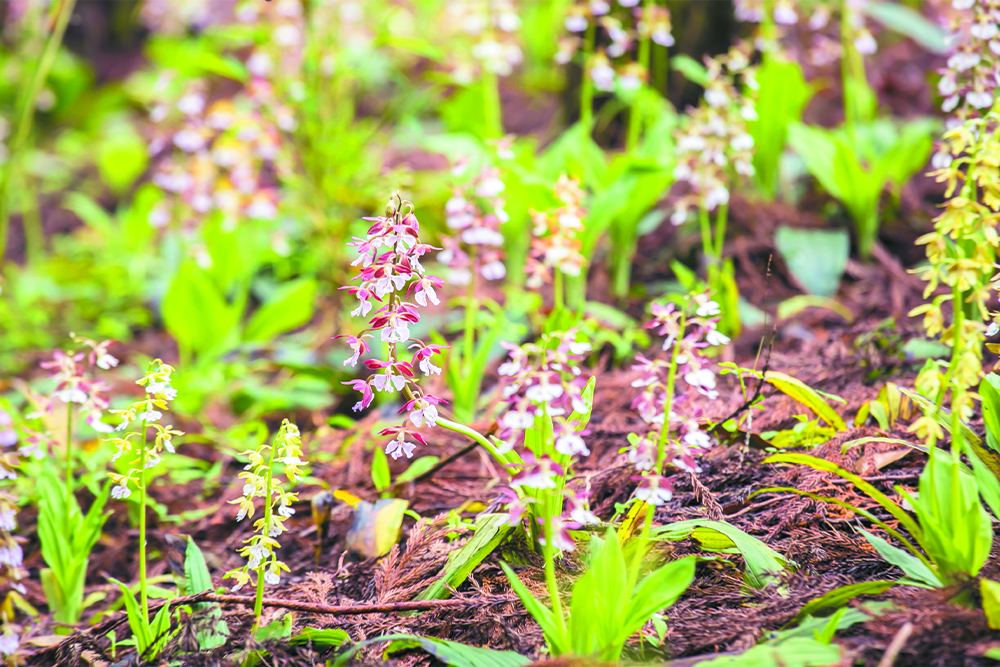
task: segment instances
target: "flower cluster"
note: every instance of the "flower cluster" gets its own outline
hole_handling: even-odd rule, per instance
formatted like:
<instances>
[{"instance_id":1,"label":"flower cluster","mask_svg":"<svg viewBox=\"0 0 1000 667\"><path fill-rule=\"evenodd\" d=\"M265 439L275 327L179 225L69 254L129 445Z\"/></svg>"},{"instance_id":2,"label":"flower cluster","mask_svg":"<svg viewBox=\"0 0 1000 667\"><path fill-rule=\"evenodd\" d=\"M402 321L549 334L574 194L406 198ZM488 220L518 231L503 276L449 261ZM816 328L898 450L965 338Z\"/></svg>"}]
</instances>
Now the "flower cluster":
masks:
<instances>
[{"instance_id":1,"label":"flower cluster","mask_svg":"<svg viewBox=\"0 0 1000 667\"><path fill-rule=\"evenodd\" d=\"M563 550L572 550L573 542L567 531L597 520L587 508L585 494L564 489L564 484L575 457L591 454L584 440L583 422L589 417L590 405L584 394L587 382L578 365L591 350L590 344L580 339L577 330L542 335L538 342L517 346L504 342L500 344L509 351L509 358L499 368L502 397L509 406L498 421L502 443L498 449L499 455L518 448L520 462L510 466L514 470L509 489L504 492L510 523L517 524L534 503L539 502L539 493L556 492L562 497L550 519L554 546ZM535 517L539 524L544 523L544 517ZM538 539L544 546L545 538L543 533Z\"/></svg>"},{"instance_id":2,"label":"flower cluster","mask_svg":"<svg viewBox=\"0 0 1000 667\"><path fill-rule=\"evenodd\" d=\"M663 476L663 464L668 463L675 468L692 473L701 472L695 457L711 446L711 437L701 429L698 419L703 415L700 401L717 399L716 376L701 350L728 344L730 340L717 329L721 314L717 303L706 294L698 294L688 298L679 309L674 303L652 303L652 318L645 326L664 338L662 349L669 352L669 359L650 359L638 354L633 369L642 373L631 385L643 391L632 400L632 406L649 427L647 433L630 435L629 460L640 475L636 498L657 506L671 498L671 481ZM685 387L680 392L676 381L679 376Z\"/></svg>"},{"instance_id":3,"label":"flower cluster","mask_svg":"<svg viewBox=\"0 0 1000 667\"><path fill-rule=\"evenodd\" d=\"M28 572L23 566L23 551L20 543L25 540L13 534L16 529L17 497L8 491L0 491L0 571L2 575L0 580L22 595L26 595L26 589L20 581L28 576ZM2 632L0 632L0 658L14 655L20 644L19 627L12 622L6 610L0 613L0 621L2 621Z\"/></svg>"},{"instance_id":4,"label":"flower cluster","mask_svg":"<svg viewBox=\"0 0 1000 667\"><path fill-rule=\"evenodd\" d=\"M301 438L298 428L286 419L283 423L272 444L263 443L258 449L245 451L248 462L240 476L245 481L242 498L228 502L239 505L237 522L255 515L255 498L262 498L264 507L264 516L253 523L255 534L246 540L239 553L248 561L243 567L229 571L223 578L232 578L237 582L231 590L235 591L251 581L251 572L257 573L258 583L261 576L267 584L278 585L282 571L289 572L288 567L276 557L275 549L280 548L278 537L288 530L284 522L295 513L291 505L298 500L297 494L286 491L273 479L273 467L276 462L282 464L284 474L290 485L296 484L303 477L302 464Z\"/></svg>"},{"instance_id":5,"label":"flower cluster","mask_svg":"<svg viewBox=\"0 0 1000 667\"><path fill-rule=\"evenodd\" d=\"M530 256L526 264L527 285L535 289L552 280L555 269L568 276L578 276L588 263L581 252L582 245L579 236L583 229L583 220L587 213L582 204L585 196L577 181L562 174L556 183L554 193L563 206L546 212L531 211L533 226L533 236Z\"/></svg>"},{"instance_id":6,"label":"flower cluster","mask_svg":"<svg viewBox=\"0 0 1000 667\"><path fill-rule=\"evenodd\" d=\"M596 40L596 30L599 26L611 44L591 55L584 66L596 89L603 91L613 91L616 81L622 89L631 90L638 89L649 76L641 62L625 61L621 58L631 52L640 39L647 39L666 48L674 44L669 11L665 8L653 5L648 7L650 16L645 16L641 0L580 0L568 10L564 25L570 35L561 39L555 59L558 64L568 64L584 43L586 33Z\"/></svg>"},{"instance_id":7,"label":"flower cluster","mask_svg":"<svg viewBox=\"0 0 1000 667\"><path fill-rule=\"evenodd\" d=\"M116 460L125 453L138 449L138 457L131 462L127 474L109 473L115 484L110 495L122 500L131 496L131 485L139 487L143 484L143 471L156 465L161 461L160 454L165 450L171 453L176 452L171 439L184 434L170 425L164 426L159 423L168 407L168 402L176 398L177 392L170 384L171 375L175 369L156 358L150 363L147 374L135 382L144 388L145 396L126 409L110 411L123 420L114 430L123 432L131 424L139 422L139 429L124 436L107 440L118 449L111 460ZM152 443L148 443L146 430L150 425L155 429L155 436Z\"/></svg>"},{"instance_id":8,"label":"flower cluster","mask_svg":"<svg viewBox=\"0 0 1000 667\"><path fill-rule=\"evenodd\" d=\"M1000 3L995 0L953 0L952 5L955 13L950 26L952 51L947 61L947 67L940 72L942 76L938 83L938 89L943 98L942 109L948 113L956 112L950 126L955 127L969 117L992 107L1000 74Z\"/></svg>"},{"instance_id":9,"label":"flower cluster","mask_svg":"<svg viewBox=\"0 0 1000 667\"><path fill-rule=\"evenodd\" d=\"M455 81L461 84L469 84L475 81L478 67L499 76L508 76L523 60L523 53L518 40L521 20L514 0L450 0L446 6L442 25L455 27L456 38L461 35L471 42L464 54L452 54L451 74Z\"/></svg>"},{"instance_id":10,"label":"flower cluster","mask_svg":"<svg viewBox=\"0 0 1000 667\"><path fill-rule=\"evenodd\" d=\"M503 249L504 240L499 228L510 219L504 208L505 202L502 196L506 186L500 177L500 170L494 167L485 167L472 181L465 192L458 190L446 204L446 223L449 228L455 230L456 237L442 237L443 250L435 258L449 267L448 282L455 285L467 285L474 282L474 275L478 275L487 280L501 280L506 274Z\"/></svg>"},{"instance_id":11,"label":"flower cluster","mask_svg":"<svg viewBox=\"0 0 1000 667\"><path fill-rule=\"evenodd\" d=\"M671 222L677 226L686 220L690 209L695 208L711 211L729 202L732 173L748 178L755 173L752 161L753 139L747 131L746 122L757 119L753 101L740 92L744 88L756 90L755 71L750 65L752 51L746 42L735 45L727 54L714 58L706 58L708 77L703 103L689 115L687 124L677 131L675 179L690 186L691 192L679 198Z\"/></svg>"},{"instance_id":12,"label":"flower cluster","mask_svg":"<svg viewBox=\"0 0 1000 667\"><path fill-rule=\"evenodd\" d=\"M114 342L110 340L97 343L89 339L77 337L73 341L90 349L86 351L71 351L55 350L51 360L40 363L42 368L50 371L50 378L56 381L56 387L49 396L31 396L38 409L26 417L35 418L54 409L57 401L70 406L77 405L79 414L84 415L86 423L99 433L110 433L113 428L101 420L109 404L106 394L108 387L102 381L95 379L90 375L95 369L106 370L117 366L119 360L107 351Z\"/></svg>"},{"instance_id":13,"label":"flower cluster","mask_svg":"<svg viewBox=\"0 0 1000 667\"><path fill-rule=\"evenodd\" d=\"M406 412L413 427L434 426L438 417L437 406L446 401L423 393L415 377L414 367L428 377L442 372L431 360L447 347L423 342L410 337L410 326L420 321L419 307L441 303L435 291L445 285L440 278L428 276L419 258L437 248L420 242L420 227L411 202L404 200L397 194L387 204L384 216L364 219L372 223L364 239L356 237L349 245L356 248L360 256L351 263L360 268L357 286L342 287L358 298L359 304L351 315L366 317L371 314L370 327L356 336L339 335L334 338L344 338L355 353L344 365L356 366L361 355L369 351L368 339L377 331L381 341L387 343L387 360L371 359L363 362L366 368L376 372L366 378L343 382L363 394L361 400L352 407L357 412L371 405L376 391L389 394L402 393L407 400L400 412ZM424 437L404 424L385 430L381 434L394 436L385 451L394 458L410 457L415 446L407 437L426 445ZM403 347L411 352L409 361L403 361Z\"/></svg>"},{"instance_id":14,"label":"flower cluster","mask_svg":"<svg viewBox=\"0 0 1000 667\"><path fill-rule=\"evenodd\" d=\"M955 91L946 85L944 92L962 96L965 102L949 122L938 151L932 161L935 179L947 184L943 211L935 220L935 229L917 240L918 244L926 246L928 264L917 271L927 283L924 296L933 300L911 310L911 316L922 316L928 335L937 335L952 348L952 364L930 361L924 366L916 381L917 390L940 406L945 392L951 390L952 411L965 419L973 414L975 393L968 390L978 382L982 374L982 346L985 339L1000 333L1000 312L991 313L988 304L993 290L1000 289L996 276L997 249L1000 244L997 227L1000 222L1000 181L997 177L996 160L1000 145L997 135L1000 119L996 109L994 88L983 88L988 100L969 99L970 92L974 95L976 68L990 58L986 67L994 67L984 36L992 33L977 28L976 41L958 41L949 64L955 76ZM910 429L930 441L943 437L944 433L935 414L925 414L915 421ZM953 7L966 12L975 5L974 26L995 20L986 4L958 0ZM968 62L976 58L976 65L956 67L955 56ZM947 322L944 306L950 302L952 314L951 322ZM986 344L991 351L1000 350L1000 345ZM945 293L937 293L939 285L949 288Z\"/></svg>"}]
</instances>

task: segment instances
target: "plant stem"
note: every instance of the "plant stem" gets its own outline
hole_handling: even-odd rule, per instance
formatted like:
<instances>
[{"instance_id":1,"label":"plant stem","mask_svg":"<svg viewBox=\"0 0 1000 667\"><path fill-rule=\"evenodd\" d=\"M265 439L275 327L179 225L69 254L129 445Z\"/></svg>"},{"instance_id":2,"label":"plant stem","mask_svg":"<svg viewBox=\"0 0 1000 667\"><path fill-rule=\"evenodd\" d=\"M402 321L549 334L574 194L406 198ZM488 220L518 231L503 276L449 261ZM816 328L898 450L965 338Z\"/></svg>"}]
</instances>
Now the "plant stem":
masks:
<instances>
[{"instance_id":1,"label":"plant stem","mask_svg":"<svg viewBox=\"0 0 1000 667\"><path fill-rule=\"evenodd\" d=\"M710 261L714 256L714 246L712 238L711 224L708 210L703 206L699 206L699 222L704 256L706 261Z\"/></svg>"},{"instance_id":2,"label":"plant stem","mask_svg":"<svg viewBox=\"0 0 1000 667\"><path fill-rule=\"evenodd\" d=\"M715 257L721 260L723 250L728 217L728 202L720 205L716 215L715 244Z\"/></svg>"},{"instance_id":3,"label":"plant stem","mask_svg":"<svg viewBox=\"0 0 1000 667\"><path fill-rule=\"evenodd\" d=\"M146 449L147 441L146 436L147 424L146 420L142 420L140 434L140 455L139 464L140 468L139 499L139 573L141 606L144 619L148 617L148 604L146 562L146 504L147 496Z\"/></svg>"},{"instance_id":4,"label":"plant stem","mask_svg":"<svg viewBox=\"0 0 1000 667\"><path fill-rule=\"evenodd\" d=\"M580 121L589 133L593 125L593 83L588 70L593 53L596 34L596 26L593 21L589 21L584 40L580 107Z\"/></svg>"},{"instance_id":5,"label":"plant stem","mask_svg":"<svg viewBox=\"0 0 1000 667\"><path fill-rule=\"evenodd\" d=\"M72 402L67 402L66 421L67 421L66 432L65 475L65 524L67 538L72 540L71 527L71 511L73 499L72 453L72 438L73 406Z\"/></svg>"},{"instance_id":6,"label":"plant stem","mask_svg":"<svg viewBox=\"0 0 1000 667\"><path fill-rule=\"evenodd\" d=\"M473 265L471 278L467 288L465 311L465 320L463 342L464 342L463 351L462 367L466 375L470 372L475 354L475 326L479 305L475 293L476 282L474 269L475 259L473 249L469 254Z\"/></svg>"},{"instance_id":7,"label":"plant stem","mask_svg":"<svg viewBox=\"0 0 1000 667\"><path fill-rule=\"evenodd\" d=\"M955 284L952 288L953 314L953 336L952 357L948 372L950 382L952 389L951 403L952 401L951 416L952 421L951 446L952 453L956 457L960 456L963 449L963 439L960 407L964 393L964 387L958 376L958 367L962 354L964 319L963 297L959 287Z\"/></svg>"},{"instance_id":8,"label":"plant stem","mask_svg":"<svg viewBox=\"0 0 1000 667\"><path fill-rule=\"evenodd\" d=\"M564 279L562 271L558 268L554 268L553 298L553 306L555 311L561 310L564 306Z\"/></svg>"},{"instance_id":9,"label":"plant stem","mask_svg":"<svg viewBox=\"0 0 1000 667\"><path fill-rule=\"evenodd\" d=\"M32 127L38 96L53 64L75 5L76 0L63 0L55 13L53 30L48 37L29 85L22 89L23 95L19 96L16 108L16 120L14 136L9 146L10 152L7 162L0 171L0 267L2 267L6 250L10 211L10 201L12 177L19 164Z\"/></svg>"},{"instance_id":10,"label":"plant stem","mask_svg":"<svg viewBox=\"0 0 1000 667\"><path fill-rule=\"evenodd\" d=\"M272 508L271 494L272 492L272 470L274 461L275 449L274 443L270 449L269 462L266 473L264 512L264 528L265 534L268 534L271 520ZM262 607L264 587L264 576L265 564L262 559L261 565L258 568L257 572L256 593L254 607L254 629L259 625L262 611Z\"/></svg>"},{"instance_id":11,"label":"plant stem","mask_svg":"<svg viewBox=\"0 0 1000 667\"><path fill-rule=\"evenodd\" d=\"M555 550L553 543L554 532L553 530L551 513L547 512L545 523L545 531L546 541L544 559L545 557L545 572L547 588L550 596L550 603L552 610L563 636L566 636L566 627L558 585L555 575L555 566L554 562Z\"/></svg>"},{"instance_id":12,"label":"plant stem","mask_svg":"<svg viewBox=\"0 0 1000 667\"><path fill-rule=\"evenodd\" d=\"M652 28L651 23L653 0L645 0L642 9L642 15L646 28L640 37L637 59L638 64L642 67L648 78L650 72L651 32ZM637 95L630 109L628 131L626 141L626 151L630 153L636 148L641 130L641 117L636 102L639 96Z\"/></svg>"},{"instance_id":13,"label":"plant stem","mask_svg":"<svg viewBox=\"0 0 1000 667\"><path fill-rule=\"evenodd\" d=\"M511 459L508 459L506 454L501 455L489 440L476 431L462 424L440 417L435 424L446 429L466 436L480 444L499 462L504 466L515 461Z\"/></svg>"}]
</instances>

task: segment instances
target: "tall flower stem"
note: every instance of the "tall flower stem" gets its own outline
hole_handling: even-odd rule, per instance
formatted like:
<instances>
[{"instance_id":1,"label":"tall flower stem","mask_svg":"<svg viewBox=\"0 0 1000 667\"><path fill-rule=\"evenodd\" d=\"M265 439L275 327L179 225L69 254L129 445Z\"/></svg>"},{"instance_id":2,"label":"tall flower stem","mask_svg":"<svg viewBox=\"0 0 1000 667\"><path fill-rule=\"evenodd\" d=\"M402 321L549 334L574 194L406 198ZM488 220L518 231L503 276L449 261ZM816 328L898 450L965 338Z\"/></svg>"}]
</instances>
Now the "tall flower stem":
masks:
<instances>
[{"instance_id":1,"label":"tall flower stem","mask_svg":"<svg viewBox=\"0 0 1000 667\"><path fill-rule=\"evenodd\" d=\"M642 67L648 77L650 71L651 35L652 28L651 23L653 4L653 0L645 0L642 9L642 16L645 28L640 37L637 59L638 64ZM636 148L641 130L641 119L637 103L638 96L630 108L628 131L626 141L626 150L630 153Z\"/></svg>"},{"instance_id":2,"label":"tall flower stem","mask_svg":"<svg viewBox=\"0 0 1000 667\"><path fill-rule=\"evenodd\" d=\"M677 335L672 349L665 395L664 418L657 442L657 457L655 466L653 470L656 475L661 475L665 456L666 445L669 439L670 417L674 393L678 363L677 362L680 346L680 342L684 337L686 326L686 313L682 312ZM636 584L642 559L647 549L652 520L655 512L655 506L647 507L639 540L639 547L635 552L630 570L627 590L632 590Z\"/></svg>"},{"instance_id":3,"label":"tall flower stem","mask_svg":"<svg viewBox=\"0 0 1000 667\"><path fill-rule=\"evenodd\" d=\"M715 235L715 257L721 259L723 251L728 218L728 203L724 203L719 206L716 216Z\"/></svg>"},{"instance_id":4,"label":"tall flower stem","mask_svg":"<svg viewBox=\"0 0 1000 667\"><path fill-rule=\"evenodd\" d=\"M10 153L7 161L0 172L0 267L2 267L6 250L10 211L10 201L13 176L20 165L25 147L32 128L38 98L56 57L69 21L72 15L76 0L62 0L55 13L53 29L47 38L44 47L29 84L22 89L17 101L15 131L9 147Z\"/></svg>"},{"instance_id":5,"label":"tall flower stem","mask_svg":"<svg viewBox=\"0 0 1000 667\"><path fill-rule=\"evenodd\" d=\"M582 72L580 99L580 121L589 133L593 125L593 83L589 71L590 63L593 53L596 35L596 26L594 21L589 21L584 40Z\"/></svg>"},{"instance_id":6,"label":"tall flower stem","mask_svg":"<svg viewBox=\"0 0 1000 667\"><path fill-rule=\"evenodd\" d=\"M555 566L554 562L556 550L554 546L554 535L551 512L547 512L545 519L545 532L546 544L544 550L546 584L550 597L551 608L563 636L566 636L566 627L558 585L555 575Z\"/></svg>"},{"instance_id":7,"label":"tall flower stem","mask_svg":"<svg viewBox=\"0 0 1000 667\"><path fill-rule=\"evenodd\" d=\"M714 257L714 245L712 235L710 216L708 210L703 206L699 206L699 223L703 248L703 253L707 261Z\"/></svg>"},{"instance_id":8,"label":"tall flower stem","mask_svg":"<svg viewBox=\"0 0 1000 667\"><path fill-rule=\"evenodd\" d=\"M467 288L466 294L464 336L463 341L464 346L463 351L463 367L467 373L472 367L475 350L475 326L477 313L479 306L476 296L476 285L474 267L475 258L473 249L470 253L470 258L473 264L473 270Z\"/></svg>"},{"instance_id":9,"label":"tall flower stem","mask_svg":"<svg viewBox=\"0 0 1000 667\"><path fill-rule=\"evenodd\" d=\"M66 422L67 420L66 433L65 474L65 522L66 534L68 538L72 538L71 531L71 509L73 501L72 449L73 403L67 401Z\"/></svg>"},{"instance_id":10,"label":"tall flower stem","mask_svg":"<svg viewBox=\"0 0 1000 667\"><path fill-rule=\"evenodd\" d=\"M265 531L269 530L271 522L272 506L271 496L274 458L275 452L275 443L270 446L269 462L265 474L265 486L264 521ZM259 625L262 612L262 604L264 588L264 572L266 565L263 560L257 570L256 593L254 607L254 629Z\"/></svg>"},{"instance_id":11,"label":"tall flower stem","mask_svg":"<svg viewBox=\"0 0 1000 667\"><path fill-rule=\"evenodd\" d=\"M147 487L148 478L146 468L147 442L146 434L147 424L145 419L141 421L140 434L140 448L139 469L140 481L138 485L139 497L139 572L141 607L144 618L148 618L148 601L146 563L146 537L147 533L146 518Z\"/></svg>"}]
</instances>

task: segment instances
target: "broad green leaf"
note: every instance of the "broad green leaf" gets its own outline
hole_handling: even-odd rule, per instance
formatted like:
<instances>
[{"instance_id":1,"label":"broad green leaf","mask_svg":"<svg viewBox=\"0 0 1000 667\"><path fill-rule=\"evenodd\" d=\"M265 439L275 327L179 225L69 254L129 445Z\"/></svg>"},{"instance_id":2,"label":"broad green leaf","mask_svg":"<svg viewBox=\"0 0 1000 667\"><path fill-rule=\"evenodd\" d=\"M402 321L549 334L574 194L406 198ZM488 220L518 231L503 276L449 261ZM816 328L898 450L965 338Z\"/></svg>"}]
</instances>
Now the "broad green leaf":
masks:
<instances>
[{"instance_id":1,"label":"broad green leaf","mask_svg":"<svg viewBox=\"0 0 1000 667\"><path fill-rule=\"evenodd\" d=\"M812 87L806 83L800 64L779 57L772 53L767 53L755 79L759 85L755 107L759 119L748 122L748 130L754 140L755 151L754 156L755 178L767 197L773 198L777 192L779 176L779 160L786 146L788 123L801 120L802 111L813 93Z\"/></svg>"},{"instance_id":2,"label":"broad green leaf","mask_svg":"<svg viewBox=\"0 0 1000 667\"><path fill-rule=\"evenodd\" d=\"M650 619L652 615L672 605L688 588L694 577L696 558L689 556L665 564L643 579L631 597L617 637L617 643L622 645Z\"/></svg>"},{"instance_id":3,"label":"broad green leaf","mask_svg":"<svg viewBox=\"0 0 1000 667\"><path fill-rule=\"evenodd\" d=\"M439 462L439 458L435 456L424 456L414 460L407 469L397 476L395 483L399 484L411 481L430 470Z\"/></svg>"},{"instance_id":4,"label":"broad green leaf","mask_svg":"<svg viewBox=\"0 0 1000 667\"><path fill-rule=\"evenodd\" d=\"M703 87L707 85L709 81L707 70L704 65L689 56L680 53L669 60L672 68L682 73L689 81Z\"/></svg>"},{"instance_id":5,"label":"broad green leaf","mask_svg":"<svg viewBox=\"0 0 1000 667\"><path fill-rule=\"evenodd\" d=\"M1000 630L1000 583L983 577L980 581L980 591L983 602L983 610L990 628L994 630Z\"/></svg>"},{"instance_id":6,"label":"broad green leaf","mask_svg":"<svg viewBox=\"0 0 1000 667\"><path fill-rule=\"evenodd\" d=\"M455 588L462 584L468 576L509 534L514 529L509 524L508 517L504 514L485 514L476 518L474 535L462 548L450 554L444 567L434 582L417 596L417 600L445 599L451 594L446 586Z\"/></svg>"},{"instance_id":7,"label":"broad green leaf","mask_svg":"<svg viewBox=\"0 0 1000 667\"><path fill-rule=\"evenodd\" d=\"M944 585L940 579L929 567L912 555L892 545L885 540L863 529L859 529L865 538L886 561L900 568L909 578L923 583L931 587L940 587Z\"/></svg>"},{"instance_id":8,"label":"broad green leaf","mask_svg":"<svg viewBox=\"0 0 1000 667\"><path fill-rule=\"evenodd\" d=\"M697 519L672 523L653 529L650 533L650 537L674 541L694 536L707 550L730 552L735 549L743 556L747 567L747 583L755 589L762 589L777 580L777 576L792 564L782 555L755 537L726 522Z\"/></svg>"},{"instance_id":9,"label":"broad green leaf","mask_svg":"<svg viewBox=\"0 0 1000 667\"><path fill-rule=\"evenodd\" d=\"M852 323L855 318L853 313L848 307L834 299L810 294L795 295L778 303L777 313L778 321L793 317L808 308L823 308L831 311L844 318L848 323ZM800 276L795 276L800 280Z\"/></svg>"},{"instance_id":10,"label":"broad green leaf","mask_svg":"<svg viewBox=\"0 0 1000 667\"><path fill-rule=\"evenodd\" d=\"M346 539L348 550L368 558L375 558L385 555L398 541L402 523L408 504L406 500L389 498L380 500L373 504L362 500L354 509L354 520Z\"/></svg>"},{"instance_id":11,"label":"broad green leaf","mask_svg":"<svg viewBox=\"0 0 1000 667\"><path fill-rule=\"evenodd\" d=\"M879 595L898 583L893 581L871 581L857 583L839 587L821 596L810 601L803 606L793 620L786 625L796 625L807 617L823 615L823 612L827 612L841 608L849 601L863 595Z\"/></svg>"},{"instance_id":12,"label":"broad green leaf","mask_svg":"<svg viewBox=\"0 0 1000 667\"><path fill-rule=\"evenodd\" d=\"M229 305L204 271L192 259L183 262L174 277L161 305L161 312L166 329L177 341L182 350L197 353L203 352L217 346L234 328L238 315Z\"/></svg>"},{"instance_id":13,"label":"broad green leaf","mask_svg":"<svg viewBox=\"0 0 1000 667\"><path fill-rule=\"evenodd\" d=\"M836 412L823 398L818 392L801 381L778 371L769 371L765 374L764 379L781 391L805 406L829 425L839 431L847 430L847 426L843 419Z\"/></svg>"},{"instance_id":14,"label":"broad green leaf","mask_svg":"<svg viewBox=\"0 0 1000 667\"><path fill-rule=\"evenodd\" d=\"M825 297L832 297L838 290L850 253L850 240L846 230L804 229L779 226L775 234L775 244L786 263L793 277L809 294Z\"/></svg>"},{"instance_id":15,"label":"broad green leaf","mask_svg":"<svg viewBox=\"0 0 1000 667\"><path fill-rule=\"evenodd\" d=\"M938 54L946 54L949 49L947 31L929 20L911 7L901 3L876 1L872 0L863 5L863 11L889 29L911 38L926 49Z\"/></svg>"},{"instance_id":16,"label":"broad green leaf","mask_svg":"<svg viewBox=\"0 0 1000 667\"><path fill-rule=\"evenodd\" d=\"M106 127L97 147L95 159L101 179L116 193L120 195L127 191L145 171L149 160L149 151L146 143L127 119L122 119Z\"/></svg>"},{"instance_id":17,"label":"broad green leaf","mask_svg":"<svg viewBox=\"0 0 1000 667\"><path fill-rule=\"evenodd\" d=\"M289 645L296 646L310 645L322 648L329 648L341 646L350 639L348 633L342 629L319 629L310 627L306 627L302 631L291 637L288 641Z\"/></svg>"},{"instance_id":18,"label":"broad green leaf","mask_svg":"<svg viewBox=\"0 0 1000 667\"><path fill-rule=\"evenodd\" d=\"M294 616L290 612L286 614L266 625L256 630L254 637L258 642L262 642L283 639L290 637L294 620Z\"/></svg>"},{"instance_id":19,"label":"broad green leaf","mask_svg":"<svg viewBox=\"0 0 1000 667\"><path fill-rule=\"evenodd\" d=\"M993 450L1000 451L1000 376L995 373L989 373L981 381L978 392L982 400L982 416L986 430L986 443Z\"/></svg>"},{"instance_id":20,"label":"broad green leaf","mask_svg":"<svg viewBox=\"0 0 1000 667\"><path fill-rule=\"evenodd\" d=\"M388 488L390 484L390 471L387 457L384 451L380 446L376 446L373 452L373 456L371 466L371 477L376 491L381 492Z\"/></svg>"},{"instance_id":21,"label":"broad green leaf","mask_svg":"<svg viewBox=\"0 0 1000 667\"><path fill-rule=\"evenodd\" d=\"M574 584L570 606L570 615L568 623L568 632L573 654L577 656L590 656L595 654L599 647L597 640L602 630L608 629L600 627L602 618L599 612L594 572L588 570Z\"/></svg>"},{"instance_id":22,"label":"broad green leaf","mask_svg":"<svg viewBox=\"0 0 1000 667\"><path fill-rule=\"evenodd\" d=\"M724 656L698 663L699 667L838 667L841 663L841 649L835 644L827 644L808 637L795 637L775 644L767 643L756 646L737 656Z\"/></svg>"},{"instance_id":23,"label":"broad green leaf","mask_svg":"<svg viewBox=\"0 0 1000 667\"><path fill-rule=\"evenodd\" d=\"M244 337L246 341L270 341L280 334L288 332L309 322L313 315L315 298L318 284L314 278L303 278L285 284L264 304L254 313L247 325Z\"/></svg>"},{"instance_id":24,"label":"broad green leaf","mask_svg":"<svg viewBox=\"0 0 1000 667\"><path fill-rule=\"evenodd\" d=\"M510 651L498 651L491 649L471 646L448 640L405 634L395 634L374 638L352 645L349 650L338 656L333 663L333 667L341 667L347 664L360 649L371 644L383 642L392 642L386 649L387 654L415 648L420 648L448 667L520 667L532 663L530 659Z\"/></svg>"},{"instance_id":25,"label":"broad green leaf","mask_svg":"<svg viewBox=\"0 0 1000 667\"><path fill-rule=\"evenodd\" d=\"M202 552L193 539L188 538L186 546L184 568L187 590L188 595L204 592L212 589L212 579Z\"/></svg>"},{"instance_id":26,"label":"broad green leaf","mask_svg":"<svg viewBox=\"0 0 1000 667\"><path fill-rule=\"evenodd\" d=\"M63 205L76 215L87 225L96 230L105 236L110 236L116 225L114 218L96 201L83 193L73 192L67 195Z\"/></svg>"},{"instance_id":27,"label":"broad green leaf","mask_svg":"<svg viewBox=\"0 0 1000 667\"><path fill-rule=\"evenodd\" d=\"M147 618L144 617L138 604L128 586L122 582L113 578L109 578L110 582L119 586L126 609L130 628L136 641L136 645L139 655L144 655L152 643L153 639Z\"/></svg>"}]
</instances>

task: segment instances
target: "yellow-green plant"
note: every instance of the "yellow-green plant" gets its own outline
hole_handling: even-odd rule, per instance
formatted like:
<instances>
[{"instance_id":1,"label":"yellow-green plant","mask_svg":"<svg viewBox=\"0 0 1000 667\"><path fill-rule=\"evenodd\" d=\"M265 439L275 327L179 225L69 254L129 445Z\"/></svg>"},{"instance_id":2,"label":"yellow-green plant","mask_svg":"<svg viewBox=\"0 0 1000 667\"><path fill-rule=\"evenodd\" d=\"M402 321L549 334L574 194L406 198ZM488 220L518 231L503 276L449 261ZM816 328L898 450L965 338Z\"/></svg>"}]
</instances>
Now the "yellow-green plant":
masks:
<instances>
[{"instance_id":1,"label":"yellow-green plant","mask_svg":"<svg viewBox=\"0 0 1000 667\"><path fill-rule=\"evenodd\" d=\"M246 470L239 475L245 480L242 498L229 502L240 505L237 521L253 517L255 510L255 498L262 498L264 515L254 523L254 534L245 541L239 553L248 560L244 566L230 571L223 578L232 578L237 582L233 589L237 590L256 577L256 592L254 610L255 624L259 624L262 608L263 591L265 583L276 585L280 582L281 571L288 572L289 568L276 557L275 550L281 546L276 538L286 531L285 522L294 512L291 505L298 500L297 494L284 490L274 478L273 469L276 463L281 464L289 484L293 485L302 477L301 438L297 427L285 418L273 444L264 443L257 449L244 452L248 460Z\"/></svg>"},{"instance_id":2,"label":"yellow-green plant","mask_svg":"<svg viewBox=\"0 0 1000 667\"><path fill-rule=\"evenodd\" d=\"M143 618L148 618L148 602L146 556L147 525L146 521L147 489L149 481L149 470L160 462L160 454L164 451L175 453L172 437L184 435L170 425L164 426L158 422L163 418L163 411L168 410L168 402L177 397L177 391L169 384L174 368L155 358L149 365L147 373L136 382L146 390L144 398L135 402L127 409L110 411L122 419L115 431L123 431L135 422L140 426L137 430L107 441L117 447L113 461L127 452L135 454L125 474L108 473L115 484L110 495L117 499L125 499L131 496L133 486L137 489L139 497L138 519L139 523L139 564L140 606ZM154 427L155 435L153 442L147 440L148 427Z\"/></svg>"}]
</instances>

